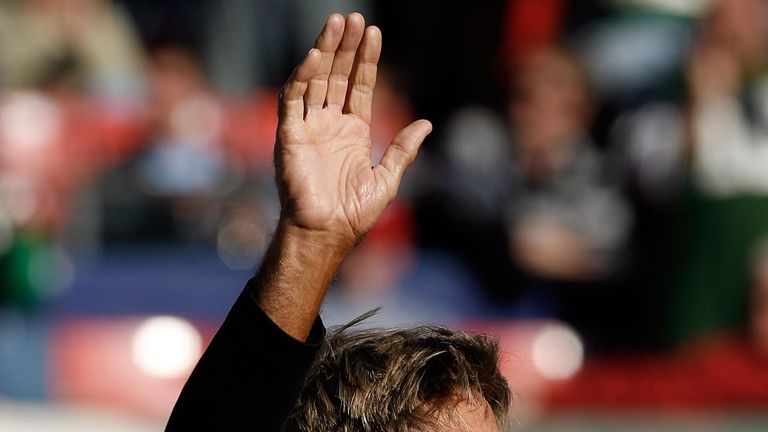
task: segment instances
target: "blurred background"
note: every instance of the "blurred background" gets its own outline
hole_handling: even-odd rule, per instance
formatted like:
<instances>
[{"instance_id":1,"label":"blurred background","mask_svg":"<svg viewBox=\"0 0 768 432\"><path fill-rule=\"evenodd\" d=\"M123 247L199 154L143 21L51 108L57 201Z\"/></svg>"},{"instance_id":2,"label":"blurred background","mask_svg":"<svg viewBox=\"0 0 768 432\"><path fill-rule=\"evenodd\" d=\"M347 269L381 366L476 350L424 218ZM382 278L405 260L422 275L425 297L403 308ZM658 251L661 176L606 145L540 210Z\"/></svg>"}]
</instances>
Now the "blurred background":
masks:
<instances>
[{"instance_id":1,"label":"blurred background","mask_svg":"<svg viewBox=\"0 0 768 432\"><path fill-rule=\"evenodd\" d=\"M503 368L513 388L515 429L535 431L590 430L755 431L768 429L768 2L759 0L489 0L481 2L439 1L289 0L0 0L0 431L161 431L184 381L245 282L255 272L279 212L271 165L277 89L309 48L329 13L360 11L384 32L384 49L374 103L373 156L378 159L396 132L415 118L429 118L436 127L405 180L401 194L339 272L322 313L327 324L340 324L376 306L385 307L372 323L381 326L429 322L497 334L503 346Z\"/></svg>"}]
</instances>

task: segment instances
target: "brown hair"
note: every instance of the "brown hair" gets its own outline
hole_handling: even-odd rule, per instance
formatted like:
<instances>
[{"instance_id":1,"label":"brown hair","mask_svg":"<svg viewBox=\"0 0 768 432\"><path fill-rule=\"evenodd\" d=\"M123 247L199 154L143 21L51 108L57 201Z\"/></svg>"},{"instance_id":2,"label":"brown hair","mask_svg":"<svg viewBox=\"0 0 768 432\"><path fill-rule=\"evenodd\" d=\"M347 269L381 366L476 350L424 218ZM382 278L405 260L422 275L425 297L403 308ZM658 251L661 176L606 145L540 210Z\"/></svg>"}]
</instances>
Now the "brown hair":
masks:
<instances>
[{"instance_id":1,"label":"brown hair","mask_svg":"<svg viewBox=\"0 0 768 432\"><path fill-rule=\"evenodd\" d=\"M445 419L445 410L462 401L474 404L488 403L500 427L504 426L510 399L507 383L498 368L498 342L486 336L451 330L437 326L421 326L399 329L352 329L355 325L373 313L369 313L330 333L309 375L293 413L287 424L287 431L315 432L390 431L403 432L420 431L438 428Z\"/></svg>"}]
</instances>

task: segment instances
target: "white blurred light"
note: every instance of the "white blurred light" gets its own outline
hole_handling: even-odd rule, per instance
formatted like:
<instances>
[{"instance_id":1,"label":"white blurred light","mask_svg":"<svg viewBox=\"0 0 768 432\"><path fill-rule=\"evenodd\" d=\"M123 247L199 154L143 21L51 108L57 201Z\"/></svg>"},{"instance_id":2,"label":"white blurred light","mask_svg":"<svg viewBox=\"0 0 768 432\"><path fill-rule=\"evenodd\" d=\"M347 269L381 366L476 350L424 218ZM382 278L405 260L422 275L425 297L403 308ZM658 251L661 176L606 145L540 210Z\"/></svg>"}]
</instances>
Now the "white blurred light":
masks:
<instances>
[{"instance_id":1,"label":"white blurred light","mask_svg":"<svg viewBox=\"0 0 768 432\"><path fill-rule=\"evenodd\" d=\"M132 352L134 362L141 371L151 376L162 378L178 378L183 376L191 370L197 361L201 353L202 340L198 332L189 322L179 318L164 316L160 316L147 319L139 326L134 335Z\"/></svg>"},{"instance_id":2,"label":"white blurred light","mask_svg":"<svg viewBox=\"0 0 768 432\"><path fill-rule=\"evenodd\" d=\"M60 111L54 103L44 96L31 92L27 93L23 92L12 95L0 108L0 139L7 147L22 149L34 149L41 148L52 143L55 138L60 134L62 123Z\"/></svg>"},{"instance_id":3,"label":"white blurred light","mask_svg":"<svg viewBox=\"0 0 768 432\"><path fill-rule=\"evenodd\" d=\"M545 378L553 380L565 380L576 374L582 368L584 357L584 349L583 344L577 333L571 328L562 324L548 324L542 328L534 338L532 352L533 364L537 371Z\"/></svg>"}]
</instances>

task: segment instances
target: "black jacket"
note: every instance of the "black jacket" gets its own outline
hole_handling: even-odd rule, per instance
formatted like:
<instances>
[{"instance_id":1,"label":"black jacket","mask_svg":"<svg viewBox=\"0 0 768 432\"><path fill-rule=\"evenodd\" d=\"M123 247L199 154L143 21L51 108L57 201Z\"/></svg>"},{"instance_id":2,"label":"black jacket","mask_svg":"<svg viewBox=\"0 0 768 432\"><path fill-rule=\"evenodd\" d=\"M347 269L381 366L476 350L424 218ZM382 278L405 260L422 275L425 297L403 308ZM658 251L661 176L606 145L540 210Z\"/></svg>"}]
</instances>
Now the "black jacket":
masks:
<instances>
[{"instance_id":1,"label":"black jacket","mask_svg":"<svg viewBox=\"0 0 768 432\"><path fill-rule=\"evenodd\" d=\"M306 376L316 356L325 335L325 328L318 316L306 343L299 342L284 332L260 309L250 291L247 287L238 298L186 383L176 403L165 431L238 431L279 432L296 401Z\"/></svg>"}]
</instances>

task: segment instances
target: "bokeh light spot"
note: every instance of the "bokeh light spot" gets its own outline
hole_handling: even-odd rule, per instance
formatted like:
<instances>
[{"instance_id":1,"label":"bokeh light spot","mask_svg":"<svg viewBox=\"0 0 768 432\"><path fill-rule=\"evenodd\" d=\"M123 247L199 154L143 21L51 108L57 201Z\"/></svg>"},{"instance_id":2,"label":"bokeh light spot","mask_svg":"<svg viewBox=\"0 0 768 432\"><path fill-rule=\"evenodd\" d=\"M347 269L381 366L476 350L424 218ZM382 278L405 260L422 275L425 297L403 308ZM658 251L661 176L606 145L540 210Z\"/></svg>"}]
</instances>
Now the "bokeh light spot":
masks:
<instances>
[{"instance_id":1,"label":"bokeh light spot","mask_svg":"<svg viewBox=\"0 0 768 432\"><path fill-rule=\"evenodd\" d=\"M201 337L197 331L189 322L179 318L163 316L149 318L140 324L135 333L133 339L132 353L135 364L142 372L154 377L171 379L182 377L189 373L200 356L202 342Z\"/></svg>"},{"instance_id":2,"label":"bokeh light spot","mask_svg":"<svg viewBox=\"0 0 768 432\"><path fill-rule=\"evenodd\" d=\"M545 378L552 380L564 380L570 378L580 370L583 364L584 356L584 348L581 339L573 329L563 324L548 324L542 328L534 338L532 353L534 368Z\"/></svg>"}]
</instances>

